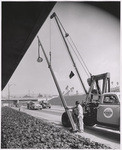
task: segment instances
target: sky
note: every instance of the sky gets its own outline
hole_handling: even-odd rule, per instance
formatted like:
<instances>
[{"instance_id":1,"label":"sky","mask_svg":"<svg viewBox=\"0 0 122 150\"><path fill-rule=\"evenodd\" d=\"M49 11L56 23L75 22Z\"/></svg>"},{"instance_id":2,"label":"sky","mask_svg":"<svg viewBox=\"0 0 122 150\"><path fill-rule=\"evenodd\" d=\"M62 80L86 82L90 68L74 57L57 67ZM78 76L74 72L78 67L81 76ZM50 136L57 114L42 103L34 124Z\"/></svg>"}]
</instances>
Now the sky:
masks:
<instances>
[{"instance_id":1,"label":"sky","mask_svg":"<svg viewBox=\"0 0 122 150\"><path fill-rule=\"evenodd\" d=\"M74 91L78 91L80 93L84 93L83 89L74 68L58 28L54 19L50 19L50 15L55 11L65 29L70 35L78 50L85 62L91 74L95 75L110 72L111 80L114 84L111 86L115 86L118 81L120 84L120 24L118 20L113 16L108 13L101 10L93 6L76 2L58 2L54 7L47 19L39 31L37 35L38 35L48 57L48 59L50 50L52 55L51 60L52 67L58 82L62 91L63 92L68 84L69 88L74 87ZM38 54L38 41L36 36L27 51L8 83L2 92L3 96L8 94L8 84L11 85L10 88L11 95L28 94L33 95L37 93L54 95L58 93L54 82L42 51L41 52L41 57L43 58L43 62L39 63L37 62ZM81 65L78 61L73 52L72 53L73 57L75 61L79 71L82 79L88 91L87 79L88 77L84 71ZM73 78L69 79L69 75L72 70L75 75Z\"/></svg>"}]
</instances>

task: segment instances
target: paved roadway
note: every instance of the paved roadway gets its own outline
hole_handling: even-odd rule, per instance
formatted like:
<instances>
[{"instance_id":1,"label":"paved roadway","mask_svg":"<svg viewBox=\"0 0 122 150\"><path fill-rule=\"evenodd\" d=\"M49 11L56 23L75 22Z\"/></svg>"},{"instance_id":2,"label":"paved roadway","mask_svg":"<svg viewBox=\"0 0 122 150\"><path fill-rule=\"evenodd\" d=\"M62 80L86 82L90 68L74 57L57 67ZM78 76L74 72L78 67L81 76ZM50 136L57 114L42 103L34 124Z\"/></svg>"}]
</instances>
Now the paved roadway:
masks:
<instances>
[{"instance_id":1,"label":"paved roadway","mask_svg":"<svg viewBox=\"0 0 122 150\"><path fill-rule=\"evenodd\" d=\"M118 131L108 129L99 127L97 126L93 126L95 127L85 127L85 129L84 133L76 133L74 134L78 134L86 138L90 138L92 142L93 141L99 142L105 144L106 144L106 145L111 147L113 149L120 149L120 132ZM51 109L34 110L29 110L24 107L21 108L21 111L31 115L37 118L39 118L49 122L51 122L57 126L62 126L61 121L61 116L64 111L64 108L59 106L52 106Z\"/></svg>"}]
</instances>

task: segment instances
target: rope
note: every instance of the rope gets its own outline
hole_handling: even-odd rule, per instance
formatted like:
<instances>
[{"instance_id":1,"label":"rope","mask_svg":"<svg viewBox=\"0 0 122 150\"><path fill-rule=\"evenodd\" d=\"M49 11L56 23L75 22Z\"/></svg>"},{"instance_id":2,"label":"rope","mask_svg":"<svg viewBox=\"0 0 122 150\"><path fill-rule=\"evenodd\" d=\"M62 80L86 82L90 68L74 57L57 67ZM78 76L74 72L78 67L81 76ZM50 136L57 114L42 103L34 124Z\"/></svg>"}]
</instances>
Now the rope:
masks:
<instances>
[{"instance_id":1,"label":"rope","mask_svg":"<svg viewBox=\"0 0 122 150\"><path fill-rule=\"evenodd\" d=\"M39 38L38 41L38 59L40 56L40 47Z\"/></svg>"}]
</instances>

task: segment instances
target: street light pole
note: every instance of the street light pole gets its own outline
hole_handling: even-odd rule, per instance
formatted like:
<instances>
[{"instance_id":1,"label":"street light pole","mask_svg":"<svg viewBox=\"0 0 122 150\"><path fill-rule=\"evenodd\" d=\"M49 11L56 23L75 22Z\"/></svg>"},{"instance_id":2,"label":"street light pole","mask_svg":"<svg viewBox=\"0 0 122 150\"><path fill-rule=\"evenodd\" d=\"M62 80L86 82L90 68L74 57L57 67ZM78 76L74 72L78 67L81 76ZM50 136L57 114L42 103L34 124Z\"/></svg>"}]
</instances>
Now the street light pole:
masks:
<instances>
[{"instance_id":1,"label":"street light pole","mask_svg":"<svg viewBox=\"0 0 122 150\"><path fill-rule=\"evenodd\" d=\"M10 88L12 85L16 85L14 84L8 84L8 100L10 100Z\"/></svg>"},{"instance_id":2,"label":"street light pole","mask_svg":"<svg viewBox=\"0 0 122 150\"><path fill-rule=\"evenodd\" d=\"M42 45L38 36L37 36L39 44L39 46L41 46L42 51L44 55L48 65L48 69L49 68L54 81L56 86L59 93L59 95L61 99L63 105L67 114L71 124L72 128L72 129L75 133L76 129L76 126L74 121L72 117L72 115L68 107L67 106L66 100L64 98L61 91L60 87L56 78L54 72L50 63L44 49ZM39 62L42 62L40 61L36 60Z\"/></svg>"},{"instance_id":3,"label":"street light pole","mask_svg":"<svg viewBox=\"0 0 122 150\"><path fill-rule=\"evenodd\" d=\"M13 84L8 84L8 101L10 98L10 86Z\"/></svg>"}]
</instances>

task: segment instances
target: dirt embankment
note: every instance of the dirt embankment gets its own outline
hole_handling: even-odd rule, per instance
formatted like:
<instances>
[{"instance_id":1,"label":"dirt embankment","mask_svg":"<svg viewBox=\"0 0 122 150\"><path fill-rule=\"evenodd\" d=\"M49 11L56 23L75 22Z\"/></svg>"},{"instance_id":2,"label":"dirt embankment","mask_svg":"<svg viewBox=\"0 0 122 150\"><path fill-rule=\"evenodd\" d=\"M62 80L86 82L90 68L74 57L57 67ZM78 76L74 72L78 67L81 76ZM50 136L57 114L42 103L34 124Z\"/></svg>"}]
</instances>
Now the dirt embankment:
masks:
<instances>
[{"instance_id":1,"label":"dirt embankment","mask_svg":"<svg viewBox=\"0 0 122 150\"><path fill-rule=\"evenodd\" d=\"M81 102L79 103L85 102L86 97L85 93L84 95L78 95L64 96L64 97L66 101L68 106L75 106L75 102L77 101ZM62 103L60 97L56 97L52 99L49 101L52 105L57 105L62 106Z\"/></svg>"}]
</instances>

